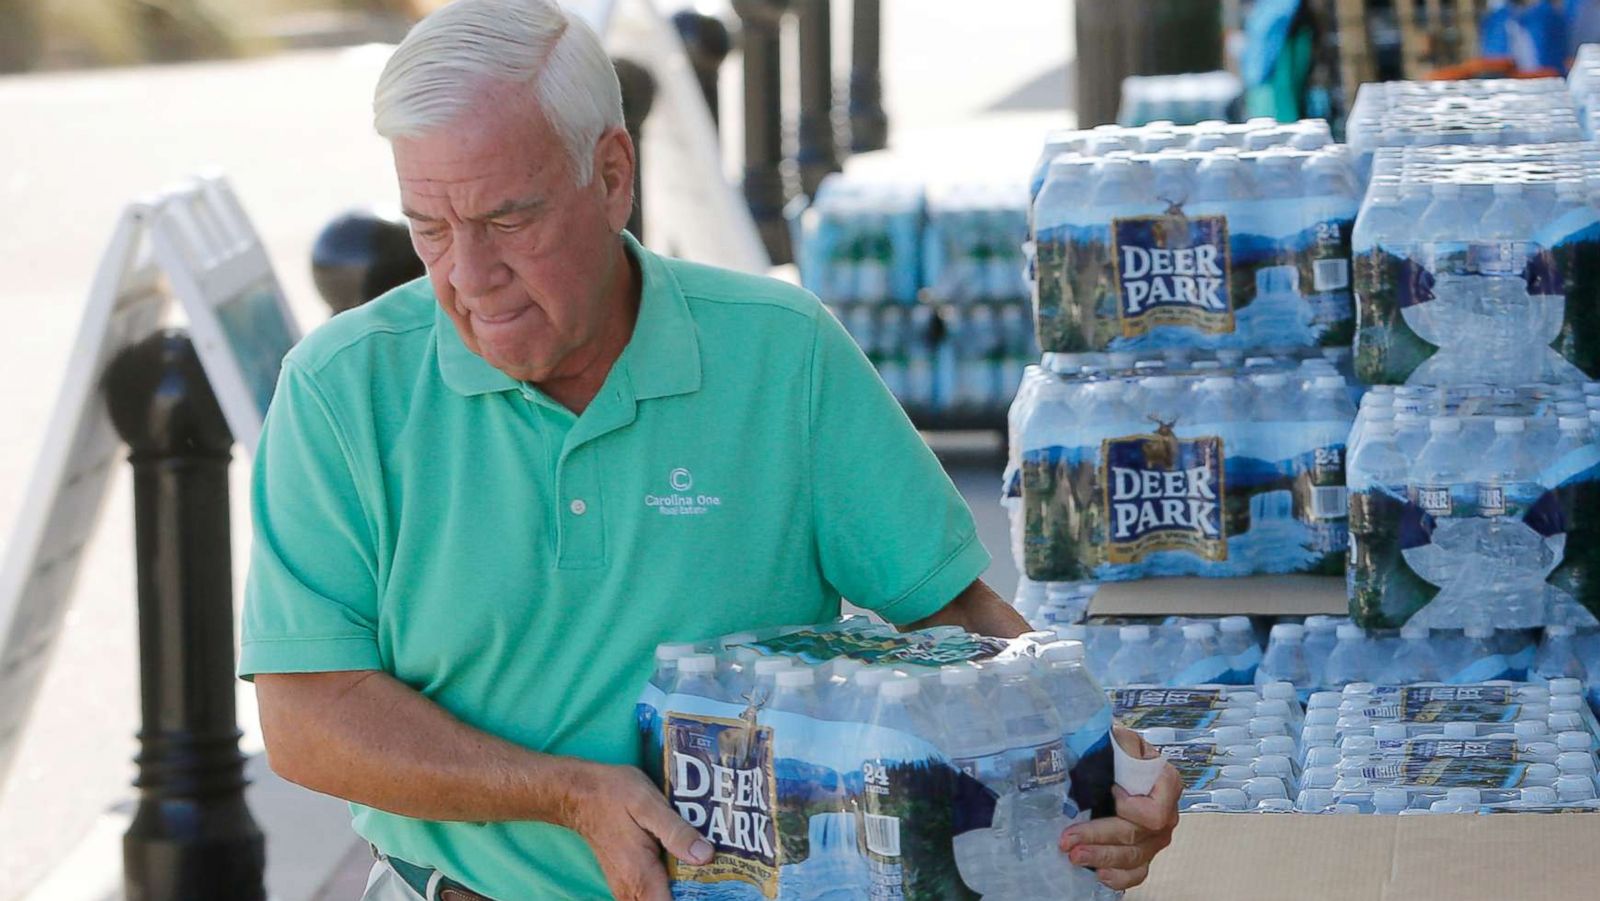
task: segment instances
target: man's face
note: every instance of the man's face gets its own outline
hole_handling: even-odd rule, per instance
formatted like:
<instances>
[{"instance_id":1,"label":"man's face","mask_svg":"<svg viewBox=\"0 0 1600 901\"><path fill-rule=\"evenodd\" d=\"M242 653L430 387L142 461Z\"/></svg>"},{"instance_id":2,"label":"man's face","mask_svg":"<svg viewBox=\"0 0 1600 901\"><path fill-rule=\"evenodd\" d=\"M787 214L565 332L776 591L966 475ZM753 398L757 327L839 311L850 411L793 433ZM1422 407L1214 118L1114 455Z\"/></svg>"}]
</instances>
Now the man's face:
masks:
<instances>
[{"instance_id":1,"label":"man's face","mask_svg":"<svg viewBox=\"0 0 1600 901\"><path fill-rule=\"evenodd\" d=\"M575 376L589 360L584 352L619 316L614 289L624 262L617 239L631 206L633 151L625 133L615 129L603 135L594 151L595 169L588 185L577 186L567 150L524 87L494 85L482 90L479 100L449 124L419 138L393 140L392 147L404 210L411 222L412 240L427 269L439 303L469 349L515 379L536 383Z\"/></svg>"}]
</instances>

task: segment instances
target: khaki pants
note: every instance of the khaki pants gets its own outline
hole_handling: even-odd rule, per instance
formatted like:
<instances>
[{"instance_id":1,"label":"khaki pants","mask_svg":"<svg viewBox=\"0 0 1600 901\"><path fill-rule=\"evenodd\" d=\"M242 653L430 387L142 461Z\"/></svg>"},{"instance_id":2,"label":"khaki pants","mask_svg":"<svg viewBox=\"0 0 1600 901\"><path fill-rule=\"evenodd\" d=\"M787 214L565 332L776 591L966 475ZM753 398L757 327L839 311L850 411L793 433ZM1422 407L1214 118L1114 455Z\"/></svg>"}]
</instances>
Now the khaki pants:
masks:
<instances>
[{"instance_id":1,"label":"khaki pants","mask_svg":"<svg viewBox=\"0 0 1600 901\"><path fill-rule=\"evenodd\" d=\"M401 877L384 861L376 861L370 873L361 901L430 901L432 894L426 899L419 895L403 881Z\"/></svg>"}]
</instances>

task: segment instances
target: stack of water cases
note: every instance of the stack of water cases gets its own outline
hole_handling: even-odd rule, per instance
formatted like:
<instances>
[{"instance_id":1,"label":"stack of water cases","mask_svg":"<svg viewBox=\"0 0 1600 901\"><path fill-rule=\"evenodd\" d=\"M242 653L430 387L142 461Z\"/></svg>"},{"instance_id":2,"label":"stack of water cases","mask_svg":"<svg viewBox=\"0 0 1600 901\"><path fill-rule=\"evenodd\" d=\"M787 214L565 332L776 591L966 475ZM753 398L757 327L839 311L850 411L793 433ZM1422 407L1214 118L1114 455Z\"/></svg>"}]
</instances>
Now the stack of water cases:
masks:
<instances>
[{"instance_id":1,"label":"stack of water cases","mask_svg":"<svg viewBox=\"0 0 1600 901\"><path fill-rule=\"evenodd\" d=\"M1137 731L1177 768L1184 785L1179 808L1187 812L1292 812L1300 782L1298 737L1304 712L1291 685L1274 682L1257 690L1208 684L1191 688L1114 688L1109 693L1119 722Z\"/></svg>"},{"instance_id":2,"label":"stack of water cases","mask_svg":"<svg viewBox=\"0 0 1600 901\"><path fill-rule=\"evenodd\" d=\"M1303 766L1297 809L1310 813L1369 813L1382 814L1600 811L1596 779L1596 723L1583 701L1577 679L1555 679L1543 684L1501 682L1454 686L1434 684L1401 686L1352 683L1339 692L1320 692L1311 696L1301 737Z\"/></svg>"},{"instance_id":3,"label":"stack of water cases","mask_svg":"<svg viewBox=\"0 0 1600 901\"><path fill-rule=\"evenodd\" d=\"M1084 665L1082 645L1044 632L1004 643L945 626L904 634L857 618L826 625L733 635L705 644L659 646L656 670L637 707L644 760L675 810L715 846L714 859L700 866L668 859L674 897L792 901L919 898L1088 899L1115 896L1088 871L1073 867L1057 846L1064 827L1114 812L1110 703Z\"/></svg>"},{"instance_id":4,"label":"stack of water cases","mask_svg":"<svg viewBox=\"0 0 1600 901\"><path fill-rule=\"evenodd\" d=\"M1529 383L1582 381L1600 372L1600 148L1589 142L1502 146L1440 146L1382 149L1375 154L1372 183L1356 227L1354 243L1358 327L1355 342L1357 372L1366 383L1453 385L1479 381L1511 386Z\"/></svg>"},{"instance_id":5,"label":"stack of water cases","mask_svg":"<svg viewBox=\"0 0 1600 901\"><path fill-rule=\"evenodd\" d=\"M1235 577L1262 573L1342 574L1347 537L1344 449L1355 411L1350 384L1338 369L1348 353L1334 348L1312 357L1250 357L1234 352L1140 359L1131 354L1045 356L1050 368L1030 367L1018 392L1010 422L1013 458L1007 482L1015 548L1028 581L1056 584L1129 580L1161 576Z\"/></svg>"},{"instance_id":6,"label":"stack of water cases","mask_svg":"<svg viewBox=\"0 0 1600 901\"><path fill-rule=\"evenodd\" d=\"M1023 365L1038 357L1027 310L1027 288L1020 245L1026 231L1026 204L1022 186L978 184L924 185L834 174L824 181L813 203L796 217L794 224L801 282L830 306L878 369L886 384L919 423L929 426L971 424L989 427L999 422Z\"/></svg>"},{"instance_id":7,"label":"stack of water cases","mask_svg":"<svg viewBox=\"0 0 1600 901\"><path fill-rule=\"evenodd\" d=\"M1567 83L1560 78L1370 83L1362 85L1346 123L1347 139L1364 171L1379 148L1418 147L1438 145L1509 145L1574 141L1583 139L1575 105Z\"/></svg>"},{"instance_id":8,"label":"stack of water cases","mask_svg":"<svg viewBox=\"0 0 1600 901\"><path fill-rule=\"evenodd\" d=\"M1364 627L1393 629L1407 625L1460 629L1471 627L1529 628L1548 625L1593 626L1600 608L1600 449L1596 439L1600 386L1593 382L1502 387L1463 385L1447 389L1420 387L1376 388L1365 396L1352 434L1349 461L1351 555L1348 576L1351 616Z\"/></svg>"},{"instance_id":9,"label":"stack of water cases","mask_svg":"<svg viewBox=\"0 0 1600 901\"><path fill-rule=\"evenodd\" d=\"M1348 244L1361 195L1346 147L1331 144L1326 123L1311 121L1287 125L1270 122L1099 129L1052 135L1034 171L1032 216L1037 330L1041 349L1052 352L1299 348L1350 345L1353 323Z\"/></svg>"}]
</instances>

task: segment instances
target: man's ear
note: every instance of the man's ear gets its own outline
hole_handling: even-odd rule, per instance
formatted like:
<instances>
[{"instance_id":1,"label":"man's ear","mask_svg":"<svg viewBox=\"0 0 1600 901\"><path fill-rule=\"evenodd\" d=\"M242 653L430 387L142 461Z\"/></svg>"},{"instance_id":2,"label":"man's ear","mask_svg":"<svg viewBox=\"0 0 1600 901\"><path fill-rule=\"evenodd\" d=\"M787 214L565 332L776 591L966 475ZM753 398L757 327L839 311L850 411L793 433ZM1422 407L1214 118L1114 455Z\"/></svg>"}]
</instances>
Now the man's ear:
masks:
<instances>
[{"instance_id":1,"label":"man's ear","mask_svg":"<svg viewBox=\"0 0 1600 901\"><path fill-rule=\"evenodd\" d=\"M613 231L620 231L626 226L637 200L634 196L634 174L637 163L634 145L628 133L623 128L611 128L602 135L596 145L594 161L594 178L604 193L608 222Z\"/></svg>"}]
</instances>

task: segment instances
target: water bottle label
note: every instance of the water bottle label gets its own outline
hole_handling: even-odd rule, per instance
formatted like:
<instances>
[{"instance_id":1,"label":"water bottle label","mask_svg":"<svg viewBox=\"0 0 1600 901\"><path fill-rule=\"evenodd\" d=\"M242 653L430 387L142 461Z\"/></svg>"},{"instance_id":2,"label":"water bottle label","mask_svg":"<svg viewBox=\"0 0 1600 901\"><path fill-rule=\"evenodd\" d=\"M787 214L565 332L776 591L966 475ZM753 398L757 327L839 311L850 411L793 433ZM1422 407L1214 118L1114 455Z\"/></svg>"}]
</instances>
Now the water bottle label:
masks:
<instances>
[{"instance_id":1,"label":"water bottle label","mask_svg":"<svg viewBox=\"0 0 1600 901\"><path fill-rule=\"evenodd\" d=\"M931 636L923 631L898 634L856 633L838 630L805 628L787 631L779 635L756 640L733 646L749 648L765 656L788 656L807 663L820 663L846 656L870 664L890 664L901 663L934 667L992 657L1007 646L1003 640L967 633Z\"/></svg>"},{"instance_id":2,"label":"water bottle label","mask_svg":"<svg viewBox=\"0 0 1600 901\"><path fill-rule=\"evenodd\" d=\"M1224 215L1187 216L1176 203L1163 215L1114 218L1111 224L1113 261L1118 299L1118 317L1123 338L1141 337L1156 326L1171 325L1187 326L1208 334L1231 333L1235 323L1229 277L1228 222Z\"/></svg>"},{"instance_id":3,"label":"water bottle label","mask_svg":"<svg viewBox=\"0 0 1600 901\"><path fill-rule=\"evenodd\" d=\"M1510 689L1500 686L1461 685L1451 686L1400 687L1396 692L1400 717L1406 721L1421 723L1463 721L1500 722L1514 719L1519 708Z\"/></svg>"},{"instance_id":4,"label":"water bottle label","mask_svg":"<svg viewBox=\"0 0 1600 901\"><path fill-rule=\"evenodd\" d=\"M1215 689L1111 689L1110 695L1116 720L1127 728L1141 730L1156 727L1166 727L1189 730L1207 729L1214 724L1227 704L1222 691Z\"/></svg>"},{"instance_id":5,"label":"water bottle label","mask_svg":"<svg viewBox=\"0 0 1600 901\"><path fill-rule=\"evenodd\" d=\"M1221 504L1224 488L1224 448L1221 436L1179 438L1174 430L1175 421L1157 421L1157 431L1108 440L1102 445L1105 503L1110 518L1106 554L1112 563L1137 563L1153 552L1168 550L1186 550L1206 560L1226 560L1228 549Z\"/></svg>"},{"instance_id":6,"label":"water bottle label","mask_svg":"<svg viewBox=\"0 0 1600 901\"><path fill-rule=\"evenodd\" d=\"M1176 768L1186 790L1198 790L1208 788L1219 774L1221 765L1217 761L1216 747L1212 744L1196 743L1192 744L1160 745L1156 747L1162 756Z\"/></svg>"},{"instance_id":7,"label":"water bottle label","mask_svg":"<svg viewBox=\"0 0 1600 901\"><path fill-rule=\"evenodd\" d=\"M668 857L669 874L673 879L700 883L743 882L758 888L766 899L777 897L779 868L777 829L777 782L774 771L773 730L749 720L669 713L664 722L664 762L667 801L676 812L710 842L716 851L710 863L698 865Z\"/></svg>"},{"instance_id":8,"label":"water bottle label","mask_svg":"<svg viewBox=\"0 0 1600 901\"><path fill-rule=\"evenodd\" d=\"M1478 508L1480 515L1488 517L1502 517L1507 515L1508 511L1504 486L1495 484L1480 484L1478 488Z\"/></svg>"},{"instance_id":9,"label":"water bottle label","mask_svg":"<svg viewBox=\"0 0 1600 901\"><path fill-rule=\"evenodd\" d=\"M1056 740L1031 747L1018 749L1013 752L1020 759L1019 776L1019 790L1025 792L1052 785L1064 783L1068 778L1067 754L1063 740Z\"/></svg>"},{"instance_id":10,"label":"water bottle label","mask_svg":"<svg viewBox=\"0 0 1600 901\"><path fill-rule=\"evenodd\" d=\"M1411 501L1426 513L1437 518L1450 518L1454 512L1454 504L1450 485L1418 485L1413 488Z\"/></svg>"},{"instance_id":11,"label":"water bottle label","mask_svg":"<svg viewBox=\"0 0 1600 901\"><path fill-rule=\"evenodd\" d=\"M1359 768L1358 773L1370 782L1383 783L1399 787L1433 788L1474 787L1512 788L1519 785L1527 769L1526 764L1518 760L1516 741L1480 739L1415 739L1404 742L1397 755L1385 758L1382 763Z\"/></svg>"}]
</instances>

